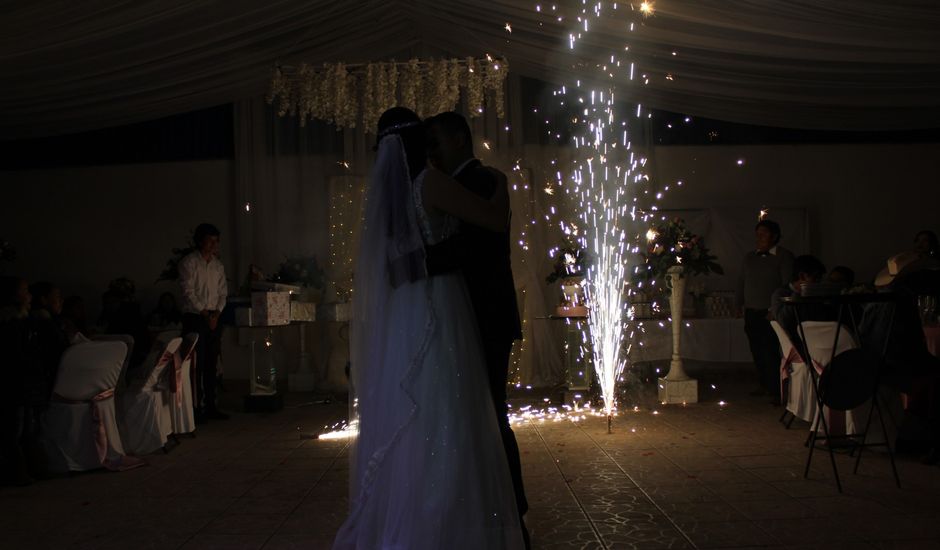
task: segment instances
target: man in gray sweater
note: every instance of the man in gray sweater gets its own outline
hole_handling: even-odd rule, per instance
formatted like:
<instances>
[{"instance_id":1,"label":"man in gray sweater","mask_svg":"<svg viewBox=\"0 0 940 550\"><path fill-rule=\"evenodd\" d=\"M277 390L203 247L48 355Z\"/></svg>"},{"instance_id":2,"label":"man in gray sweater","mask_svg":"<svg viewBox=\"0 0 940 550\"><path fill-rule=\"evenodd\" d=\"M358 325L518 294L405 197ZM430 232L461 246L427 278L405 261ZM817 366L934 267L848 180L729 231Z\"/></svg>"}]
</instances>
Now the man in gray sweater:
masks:
<instances>
[{"instance_id":1,"label":"man in gray sweater","mask_svg":"<svg viewBox=\"0 0 940 550\"><path fill-rule=\"evenodd\" d=\"M738 286L738 303L745 320L745 330L758 376L759 387L751 395L771 395L775 404L779 403L779 370L781 357L778 339L770 324L769 310L772 296L777 289L784 287L791 281L794 257L790 251L780 246L781 232L779 224L766 219L760 221L755 228L756 250L749 252L745 255Z\"/></svg>"}]
</instances>

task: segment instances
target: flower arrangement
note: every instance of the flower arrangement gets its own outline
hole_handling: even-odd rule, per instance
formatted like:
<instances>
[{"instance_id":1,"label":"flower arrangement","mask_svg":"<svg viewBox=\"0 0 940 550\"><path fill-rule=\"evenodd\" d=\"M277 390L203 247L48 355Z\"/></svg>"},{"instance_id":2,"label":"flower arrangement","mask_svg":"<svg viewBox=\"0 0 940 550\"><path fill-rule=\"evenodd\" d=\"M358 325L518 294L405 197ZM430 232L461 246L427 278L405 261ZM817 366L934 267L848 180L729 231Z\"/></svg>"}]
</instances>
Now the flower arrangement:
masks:
<instances>
[{"instance_id":1,"label":"flower arrangement","mask_svg":"<svg viewBox=\"0 0 940 550\"><path fill-rule=\"evenodd\" d=\"M269 278L269 281L287 284L297 284L304 287L314 289L323 289L325 285L325 272L319 265L317 258L313 256L299 257L287 258L278 266L278 271Z\"/></svg>"},{"instance_id":2,"label":"flower arrangement","mask_svg":"<svg viewBox=\"0 0 940 550\"><path fill-rule=\"evenodd\" d=\"M368 133L374 131L379 115L391 106L400 105L413 109L423 118L441 112L454 109L459 104L461 89L467 99L470 118L483 115L485 103L495 110L498 118L505 118L505 82L508 75L508 62L488 55L484 58L446 59L426 61L415 59L402 63L393 61L362 64L327 63L315 68L303 63L296 68L275 67L266 101L275 106L278 116L298 116L300 125L304 126L313 117L341 127L355 128L360 121Z\"/></svg>"},{"instance_id":3,"label":"flower arrangement","mask_svg":"<svg viewBox=\"0 0 940 550\"><path fill-rule=\"evenodd\" d=\"M717 262L717 257L711 254L700 236L692 233L682 218L677 217L650 229L646 236L648 244L645 252L641 254L645 261L645 269L641 267L634 276L638 281L663 279L668 269L679 264L685 268L685 275L706 275L711 273L724 274L723 268Z\"/></svg>"},{"instance_id":4,"label":"flower arrangement","mask_svg":"<svg viewBox=\"0 0 940 550\"><path fill-rule=\"evenodd\" d=\"M550 251L551 256L555 258L554 267L553 271L546 277L546 282L553 285L556 281L575 278L579 279L583 277L585 273L588 256L585 250L579 246L569 242L565 242Z\"/></svg>"}]
</instances>

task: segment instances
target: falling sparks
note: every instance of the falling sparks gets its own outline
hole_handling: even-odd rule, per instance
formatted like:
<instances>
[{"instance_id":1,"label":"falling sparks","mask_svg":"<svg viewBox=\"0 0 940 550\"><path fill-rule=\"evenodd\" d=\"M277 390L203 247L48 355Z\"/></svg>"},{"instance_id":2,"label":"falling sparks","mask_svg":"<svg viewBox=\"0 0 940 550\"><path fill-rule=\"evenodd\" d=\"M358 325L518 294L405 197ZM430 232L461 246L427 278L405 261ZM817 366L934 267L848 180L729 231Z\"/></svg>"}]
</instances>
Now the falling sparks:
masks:
<instances>
[{"instance_id":1,"label":"falling sparks","mask_svg":"<svg viewBox=\"0 0 940 550\"><path fill-rule=\"evenodd\" d=\"M590 403L579 404L580 396L576 396L575 404L567 404L557 407L546 404L542 409L529 405L523 406L517 411L513 411L508 415L510 424L514 426L520 426L568 421L576 423L582 422L592 418L608 418L608 413L604 407L596 408ZM634 413L640 413L641 409L636 405L629 410ZM620 413L615 409L610 415L617 417ZM658 415L659 411L653 410L649 414ZM635 433L637 428L632 428L631 432Z\"/></svg>"},{"instance_id":2,"label":"falling sparks","mask_svg":"<svg viewBox=\"0 0 940 550\"><path fill-rule=\"evenodd\" d=\"M358 421L353 421L349 423L343 422L331 426L325 427L326 431L317 436L317 440L327 440L348 439L356 437L358 434Z\"/></svg>"},{"instance_id":3,"label":"falling sparks","mask_svg":"<svg viewBox=\"0 0 940 550\"><path fill-rule=\"evenodd\" d=\"M646 231L659 217L658 204L671 185L654 189L642 149L647 144L635 142L630 122L651 118L652 110L639 104L628 105L631 87L657 77L657 72L648 72L625 56L631 47L623 42L595 61L580 65L578 79L553 91L565 116L557 118L568 125L569 142L574 148L571 160L557 170L555 180L542 187L546 194L560 194L573 203L575 220L559 220L563 234L587 253L588 261L581 284L589 313L582 336L581 355L592 360L602 401L595 404L610 419L617 408L615 388L628 364L628 356L633 346L642 347L642 321L637 325L636 312L630 302L639 287L631 281L631 274L642 266L643 237L656 239ZM618 9L618 4L581 1L578 13L565 18L572 22L565 34L568 48L575 49L591 29L603 29L624 24L629 31L635 30L641 16L653 15L654 3L631 4L627 10ZM533 107L532 112L546 127L546 135L562 140L562 132L553 127L547 110ZM545 220L551 224L557 211L552 206ZM558 250L551 250L549 256L556 259ZM683 186L680 182L670 182L674 188ZM686 116L684 123L691 124L691 118ZM668 80L676 77L668 72Z\"/></svg>"},{"instance_id":4,"label":"falling sparks","mask_svg":"<svg viewBox=\"0 0 940 550\"><path fill-rule=\"evenodd\" d=\"M590 312L587 323L594 365L601 391L605 411L610 419L615 406L615 386L627 363L624 346L626 322L631 316L626 287L629 283L628 259L632 249L628 244L638 214L631 198L634 186L649 180L642 170L646 163L632 148L627 118L619 116L614 102L619 99L615 76L610 67L623 67L633 80L635 64L619 58L620 53L613 53L596 66L609 81L609 85L588 89L585 83L588 79L579 79L573 87L555 92L581 106L576 117L571 119L575 157L571 178L574 184L572 196L578 200L579 219L584 230L577 238L582 248L588 251L592 260L585 271L584 292ZM583 26L582 31L569 34L570 48L590 29L589 21L601 18L605 4L597 3L590 7L585 1L579 20ZM645 16L652 13L653 4L645 1L640 7ZM643 106L638 104L634 113L637 118L644 114Z\"/></svg>"}]
</instances>

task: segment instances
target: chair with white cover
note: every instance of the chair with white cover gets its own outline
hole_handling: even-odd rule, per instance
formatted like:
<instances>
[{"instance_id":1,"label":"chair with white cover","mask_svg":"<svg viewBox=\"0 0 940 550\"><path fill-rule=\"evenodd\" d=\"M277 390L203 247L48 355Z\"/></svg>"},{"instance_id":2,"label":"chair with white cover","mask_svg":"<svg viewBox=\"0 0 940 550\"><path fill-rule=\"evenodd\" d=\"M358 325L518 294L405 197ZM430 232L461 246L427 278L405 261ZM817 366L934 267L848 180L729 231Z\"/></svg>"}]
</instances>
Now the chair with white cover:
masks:
<instances>
[{"instance_id":1,"label":"chair with white cover","mask_svg":"<svg viewBox=\"0 0 940 550\"><path fill-rule=\"evenodd\" d=\"M781 418L781 422L788 412L792 417L786 425L788 429L794 417L807 422L813 422L816 417L818 407L816 401L813 385L813 378L799 352L782 326L776 321L771 321L771 325L777 335L781 348L782 354L780 375L781 379L781 400L785 405L785 413Z\"/></svg>"},{"instance_id":2,"label":"chair with white cover","mask_svg":"<svg viewBox=\"0 0 940 550\"><path fill-rule=\"evenodd\" d=\"M193 375L196 358L195 352L199 337L198 333L189 333L184 338L179 352L180 356L179 366L175 378L171 379L170 410L173 434L179 435L186 434L194 434L196 427L194 412L193 391Z\"/></svg>"},{"instance_id":3,"label":"chair with white cover","mask_svg":"<svg viewBox=\"0 0 940 550\"><path fill-rule=\"evenodd\" d=\"M820 375L833 358L847 351L858 347L855 339L845 326L833 321L803 321L800 326L807 350L817 374ZM830 411L827 407L824 411L829 422L829 431L831 435L843 435L855 433L856 425L856 415L851 411ZM819 419L817 414L811 429L816 431ZM840 331L836 342L836 328ZM833 346L834 342L837 346L834 354ZM815 391L811 396L816 400Z\"/></svg>"},{"instance_id":4,"label":"chair with white cover","mask_svg":"<svg viewBox=\"0 0 940 550\"><path fill-rule=\"evenodd\" d=\"M125 378L131 358L133 354L136 343L134 338L132 336L125 334L102 334L91 337L91 341L116 341L125 343L127 346L127 353L122 366L121 378L116 386L119 387L126 383Z\"/></svg>"},{"instance_id":5,"label":"chair with white cover","mask_svg":"<svg viewBox=\"0 0 940 550\"><path fill-rule=\"evenodd\" d=\"M800 324L807 351L819 375L815 380L817 398L823 409L824 415L818 415L810 435L809 455L804 476L808 475L821 419L825 419L824 430L831 439L827 444L837 485L841 493L841 486L832 450L833 440L842 439L852 441L853 453L857 453L855 467L856 474L864 448L882 446L887 448L896 484L900 487L900 482L891 446L894 439L895 426L890 418L891 400L879 383L879 375L884 361L870 350L861 348L845 326L837 322L806 322ZM878 424L872 424L872 418L877 412ZM895 401L899 402L899 396L894 392Z\"/></svg>"},{"instance_id":6,"label":"chair with white cover","mask_svg":"<svg viewBox=\"0 0 940 550\"><path fill-rule=\"evenodd\" d=\"M123 470L145 464L141 460L126 456L117 420L114 394L128 350L125 343L117 341L89 342L75 344L66 349L61 359L49 408L43 420L43 438L50 460L50 469L59 472L92 470L103 467L114 470Z\"/></svg>"},{"instance_id":7,"label":"chair with white cover","mask_svg":"<svg viewBox=\"0 0 940 550\"><path fill-rule=\"evenodd\" d=\"M167 376L174 371L178 351L183 341L178 335L167 341L161 332L144 363L138 370L137 376L128 381L128 386L120 393L119 398L122 414L120 425L125 448L129 454L144 455L152 453L163 448L173 430L169 406Z\"/></svg>"}]
</instances>

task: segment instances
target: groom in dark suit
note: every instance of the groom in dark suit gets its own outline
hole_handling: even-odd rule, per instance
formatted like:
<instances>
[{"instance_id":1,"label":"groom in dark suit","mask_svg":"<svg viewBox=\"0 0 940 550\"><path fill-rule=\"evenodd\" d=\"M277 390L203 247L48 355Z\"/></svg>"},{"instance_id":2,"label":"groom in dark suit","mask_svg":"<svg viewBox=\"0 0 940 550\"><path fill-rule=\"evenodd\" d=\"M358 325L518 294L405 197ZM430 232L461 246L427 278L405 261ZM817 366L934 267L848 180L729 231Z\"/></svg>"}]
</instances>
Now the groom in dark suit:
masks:
<instances>
[{"instance_id":1,"label":"groom in dark suit","mask_svg":"<svg viewBox=\"0 0 940 550\"><path fill-rule=\"evenodd\" d=\"M482 338L491 391L499 426L507 456L526 546L529 547L529 535L521 521L528 508L523 486L519 449L507 416L508 363L513 342L523 337L511 267L509 226L502 232L494 232L462 222L457 236L427 248L427 267L430 276L459 270L463 272ZM450 175L469 190L486 199L493 197L499 185L506 185L506 178L493 169L485 167L474 155L471 131L465 118L456 112L446 112L427 119L429 160L439 169Z\"/></svg>"}]
</instances>

